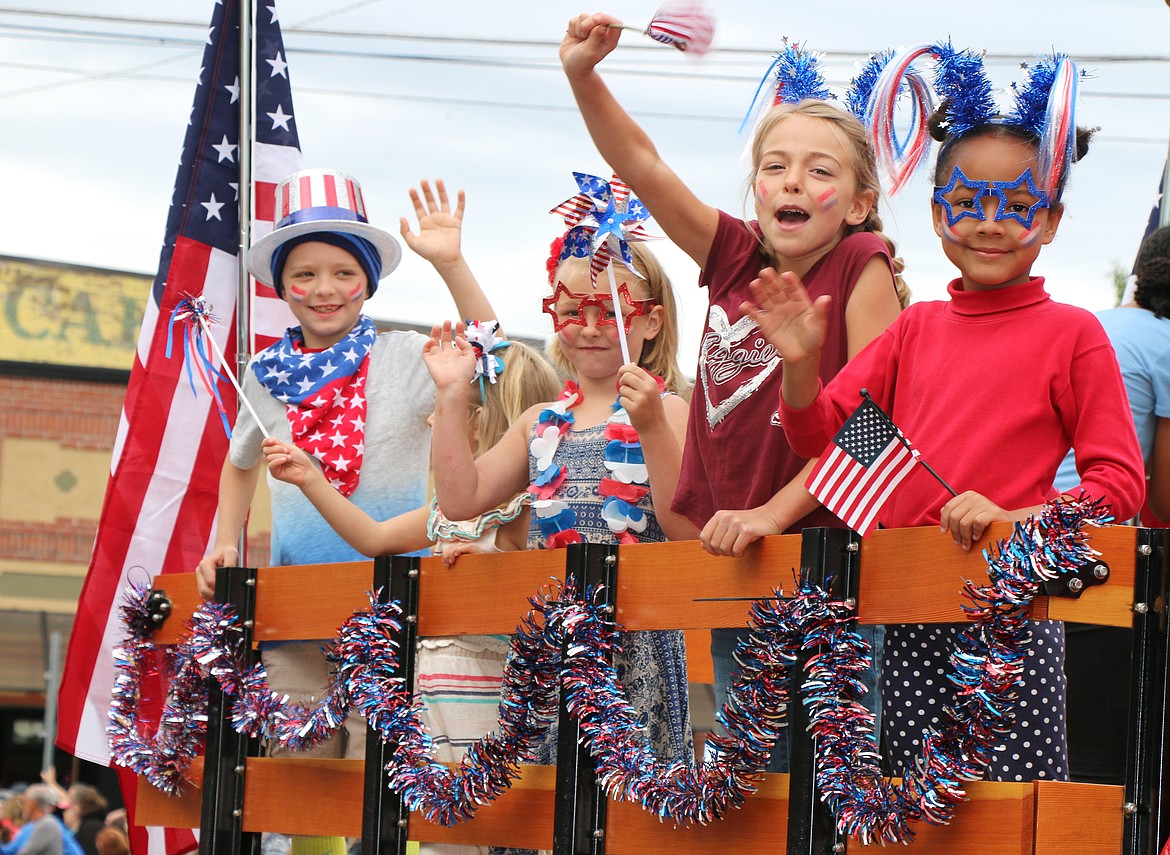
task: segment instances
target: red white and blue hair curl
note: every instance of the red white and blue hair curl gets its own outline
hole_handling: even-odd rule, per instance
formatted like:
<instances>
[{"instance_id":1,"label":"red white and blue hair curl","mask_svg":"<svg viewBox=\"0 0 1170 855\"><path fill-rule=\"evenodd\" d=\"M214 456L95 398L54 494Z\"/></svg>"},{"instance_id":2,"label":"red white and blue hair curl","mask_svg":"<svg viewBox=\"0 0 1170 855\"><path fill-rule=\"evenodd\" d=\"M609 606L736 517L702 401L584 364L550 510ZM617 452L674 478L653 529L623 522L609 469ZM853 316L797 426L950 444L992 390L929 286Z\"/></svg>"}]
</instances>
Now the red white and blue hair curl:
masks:
<instances>
[{"instance_id":1,"label":"red white and blue hair curl","mask_svg":"<svg viewBox=\"0 0 1170 855\"><path fill-rule=\"evenodd\" d=\"M919 44L900 51L888 60L872 87L864 115L872 136L877 160L889 180L891 194L899 191L925 160L930 146L925 120L933 110L933 98L938 98L947 108L942 125L948 140L961 138L977 128L994 123L1016 128L1036 137L1039 151L1040 186L1056 200L1075 152L1076 129L1075 110L1079 73L1069 57L1055 54L1027 67L1030 79L1023 87L1012 85L1016 94L1014 108L1005 116L997 106L981 53L956 49L949 41L936 44ZM909 132L900 136L894 122L902 93L909 92L912 113ZM932 85L913 66L924 57L930 57L934 66ZM850 104L856 115L859 104Z\"/></svg>"},{"instance_id":2,"label":"red white and blue hair curl","mask_svg":"<svg viewBox=\"0 0 1170 855\"><path fill-rule=\"evenodd\" d=\"M1026 67L1029 77L1027 83L1022 86L1013 85L1015 100L1013 109L1007 118L1007 123L1021 127L1036 135L1039 141L1040 185L1051 194L1054 200L1058 199L1063 186L1068 167L1075 158L1077 129L1075 118L1075 104L1079 86L1080 73L1068 55L1054 54Z\"/></svg>"}]
</instances>

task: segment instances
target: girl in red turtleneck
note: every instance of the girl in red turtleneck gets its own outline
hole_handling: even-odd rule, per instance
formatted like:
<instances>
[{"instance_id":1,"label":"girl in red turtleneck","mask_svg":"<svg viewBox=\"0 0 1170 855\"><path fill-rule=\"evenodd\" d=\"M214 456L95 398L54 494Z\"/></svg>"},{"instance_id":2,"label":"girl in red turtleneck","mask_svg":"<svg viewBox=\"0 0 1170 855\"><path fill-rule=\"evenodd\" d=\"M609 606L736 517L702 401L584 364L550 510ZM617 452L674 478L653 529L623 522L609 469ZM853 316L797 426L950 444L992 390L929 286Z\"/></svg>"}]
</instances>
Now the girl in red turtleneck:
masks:
<instances>
[{"instance_id":1,"label":"girl in red turtleneck","mask_svg":"<svg viewBox=\"0 0 1170 855\"><path fill-rule=\"evenodd\" d=\"M1053 302L1031 268L1042 246L1053 240L1063 211L1058 188L1049 195L1037 187L1038 139L1017 126L991 121L946 142L937 159L932 213L945 253L962 275L949 284L950 301L913 304L823 389L817 375L828 300L811 301L797 277L765 270L752 286L756 305L749 310L784 357L780 417L792 449L804 456L817 456L860 402L858 391L864 386L940 475L963 492L953 497L922 467L917 467L883 506L878 518L888 527L940 525L962 549L970 549L993 520L1022 520L1058 494L1051 487L1059 463L1070 447L1075 445L1082 490L1109 503L1117 520L1137 512L1143 496L1142 461L1114 352L1097 319L1085 310ZM1068 779L1064 718L1063 625L1056 622L1035 622L1016 728L993 758L986 777L993 780ZM919 750L922 729L938 719L948 693L944 670L959 625L931 626L887 626L883 688L885 734L895 774L908 770Z\"/></svg>"}]
</instances>

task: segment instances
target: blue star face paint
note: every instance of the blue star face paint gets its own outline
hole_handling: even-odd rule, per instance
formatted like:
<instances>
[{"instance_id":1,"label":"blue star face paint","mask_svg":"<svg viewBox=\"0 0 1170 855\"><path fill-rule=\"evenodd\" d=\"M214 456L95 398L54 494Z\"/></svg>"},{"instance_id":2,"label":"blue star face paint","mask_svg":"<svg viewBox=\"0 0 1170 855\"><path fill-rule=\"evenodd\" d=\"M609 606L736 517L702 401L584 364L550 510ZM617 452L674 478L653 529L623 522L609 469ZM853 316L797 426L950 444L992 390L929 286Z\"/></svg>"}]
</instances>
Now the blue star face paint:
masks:
<instances>
[{"instance_id":1,"label":"blue star face paint","mask_svg":"<svg viewBox=\"0 0 1170 855\"><path fill-rule=\"evenodd\" d=\"M984 200L988 198L996 200L997 205L993 218L997 221L1014 220L1026 229L1031 230L1036 212L1041 209L1047 209L1050 203L1048 194L1036 185L1031 168L1027 168L1014 181L996 181L974 180L967 177L959 166L955 166L947 185L934 187L932 201L944 208L948 226L953 227L964 218L985 220Z\"/></svg>"}]
</instances>

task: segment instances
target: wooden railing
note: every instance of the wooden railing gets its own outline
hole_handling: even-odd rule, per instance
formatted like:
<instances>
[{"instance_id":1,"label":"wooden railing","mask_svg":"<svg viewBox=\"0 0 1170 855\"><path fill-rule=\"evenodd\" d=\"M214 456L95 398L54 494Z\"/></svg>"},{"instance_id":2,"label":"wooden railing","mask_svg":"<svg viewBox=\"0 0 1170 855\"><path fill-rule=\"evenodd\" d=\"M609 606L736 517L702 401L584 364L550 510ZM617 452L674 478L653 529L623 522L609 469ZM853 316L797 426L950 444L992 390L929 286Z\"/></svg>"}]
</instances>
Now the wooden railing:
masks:
<instances>
[{"instance_id":1,"label":"wooden railing","mask_svg":"<svg viewBox=\"0 0 1170 855\"><path fill-rule=\"evenodd\" d=\"M534 591L568 574L609 584L617 620L626 630L697 629L743 626L749 598L768 597L777 586L791 588L794 572L832 579L837 595L855 597L861 624L963 622L960 595L963 580L986 578L986 564L978 551L964 553L935 528L876 531L863 541L846 531L820 529L763 539L739 559L711 557L696 542L574 547L567 550L464 556L453 569L436 559L396 558L344 564L223 570L218 597L235 602L251 625L251 642L332 638L345 618L368 605L371 590L398 601L415 620L406 624L403 649L412 650L414 637L512 632ZM404 851L406 840L553 849L559 855L581 852L648 855L714 851L787 852L791 855L869 850L854 841L839 840L813 786L809 740L794 739L792 775L766 775L763 787L744 807L705 827L679 829L631 804L605 801L591 783L591 761L576 744L574 728L562 726L557 767L528 766L512 788L468 822L447 829L406 813L384 782L385 748L376 737L368 740L366 761L257 757L258 750L212 720L206 769L192 770L202 785L175 799L139 783L137 823L202 828L202 850L218 854L245 851L249 835L261 831L362 837L364 855ZM1033 617L1132 628L1134 637L1129 758L1125 787L1062 782L974 783L948 827L919 826L913 855L1024 855L1060 853L1155 855L1164 835L1160 771L1166 713L1166 546L1162 532L1120 526L1092 532L1092 541L1109 570L1108 583L1088 586L1079 598L1037 597ZM192 574L165 574L154 583L171 598L175 615L154 636L157 643L173 643L182 633L182 617L198 606ZM800 704L791 704L794 736L803 733ZM1002 523L989 531L989 541L1011 533ZM213 694L213 719L224 714Z\"/></svg>"}]
</instances>

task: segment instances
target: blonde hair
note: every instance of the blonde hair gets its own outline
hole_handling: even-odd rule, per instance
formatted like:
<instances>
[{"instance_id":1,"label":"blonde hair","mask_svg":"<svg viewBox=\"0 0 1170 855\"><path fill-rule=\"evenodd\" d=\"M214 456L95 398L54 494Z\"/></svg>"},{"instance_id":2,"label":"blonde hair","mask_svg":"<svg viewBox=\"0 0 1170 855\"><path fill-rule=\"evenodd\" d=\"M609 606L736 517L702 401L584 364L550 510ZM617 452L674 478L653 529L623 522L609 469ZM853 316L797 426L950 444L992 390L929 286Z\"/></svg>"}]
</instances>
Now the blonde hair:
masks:
<instances>
[{"instance_id":1,"label":"blonde hair","mask_svg":"<svg viewBox=\"0 0 1170 855\"><path fill-rule=\"evenodd\" d=\"M477 457L495 445L507 430L511 423L532 406L554 400L559 393L562 383L553 367L539 351L519 341L511 340L508 346L495 352L502 360L504 367L497 375L495 384L484 379L482 387L476 382L475 388L484 390L473 395L472 409L479 407L476 426L478 433ZM479 404L473 400L483 396Z\"/></svg>"},{"instance_id":2,"label":"blonde hair","mask_svg":"<svg viewBox=\"0 0 1170 855\"><path fill-rule=\"evenodd\" d=\"M645 283L650 300L663 308L662 325L654 338L645 341L638 365L663 380L666 391L677 394L685 399L689 397L691 385L679 367L677 359L679 332L677 303L670 280L658 259L642 243L630 243L635 267ZM546 351L553 365L566 376L572 376L572 368L560 347L559 338L554 335L547 342ZM574 262L588 264L588 259L569 258L559 264Z\"/></svg>"},{"instance_id":3,"label":"blonde hair","mask_svg":"<svg viewBox=\"0 0 1170 855\"><path fill-rule=\"evenodd\" d=\"M873 201L866 219L858 225L846 225L844 236L860 232L876 233L886 243L893 264L895 287L903 307L909 302L909 290L900 276L905 266L903 260L897 256L895 243L882 231L883 226L878 212L881 190L876 161L867 131L860 121L853 115L824 101L805 98L797 104L787 103L774 107L762 117L755 130L751 145L752 170L747 180L746 198L750 198L755 176L759 169L763 156L763 147L768 134L778 125L791 116L799 115L826 121L837 131L852 154L852 166L856 179L856 192L871 192ZM761 246L762 254L769 264L774 263L775 257L771 249L758 233L752 232Z\"/></svg>"}]
</instances>

